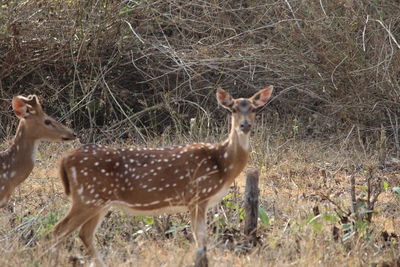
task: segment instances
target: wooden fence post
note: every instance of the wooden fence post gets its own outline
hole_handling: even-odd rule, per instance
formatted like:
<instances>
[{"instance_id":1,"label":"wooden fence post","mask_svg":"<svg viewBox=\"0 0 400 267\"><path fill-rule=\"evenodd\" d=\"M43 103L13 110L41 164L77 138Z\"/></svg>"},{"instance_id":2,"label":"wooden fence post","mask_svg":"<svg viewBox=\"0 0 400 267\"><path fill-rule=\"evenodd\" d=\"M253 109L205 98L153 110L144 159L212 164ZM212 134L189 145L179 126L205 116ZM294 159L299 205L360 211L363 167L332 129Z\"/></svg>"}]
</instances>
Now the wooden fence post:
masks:
<instances>
[{"instance_id":1,"label":"wooden fence post","mask_svg":"<svg viewBox=\"0 0 400 267\"><path fill-rule=\"evenodd\" d=\"M257 229L258 211L258 207L259 199L258 201L259 193L258 185L259 179L259 170L256 168L250 168L246 173L246 182L244 207L245 211L245 216L244 235L248 236L249 240L253 245L257 245L257 235L256 231Z\"/></svg>"}]
</instances>

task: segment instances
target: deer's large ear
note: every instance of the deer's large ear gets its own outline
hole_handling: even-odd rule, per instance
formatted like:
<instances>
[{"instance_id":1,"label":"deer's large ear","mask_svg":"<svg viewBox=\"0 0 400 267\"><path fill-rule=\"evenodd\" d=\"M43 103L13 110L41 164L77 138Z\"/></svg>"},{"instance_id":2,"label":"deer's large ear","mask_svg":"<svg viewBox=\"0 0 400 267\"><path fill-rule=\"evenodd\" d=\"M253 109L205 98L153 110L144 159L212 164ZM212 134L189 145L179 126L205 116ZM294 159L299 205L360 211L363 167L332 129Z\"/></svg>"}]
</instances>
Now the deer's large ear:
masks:
<instances>
[{"instance_id":1,"label":"deer's large ear","mask_svg":"<svg viewBox=\"0 0 400 267\"><path fill-rule=\"evenodd\" d=\"M24 101L30 105L35 108L36 107L40 106L39 100L37 96L35 95L29 95L27 98L27 99L28 100Z\"/></svg>"},{"instance_id":2,"label":"deer's large ear","mask_svg":"<svg viewBox=\"0 0 400 267\"><path fill-rule=\"evenodd\" d=\"M272 85L264 89L262 89L253 95L251 98L253 105L257 108L261 107L267 103L270 98L273 91L273 87Z\"/></svg>"},{"instance_id":3,"label":"deer's large ear","mask_svg":"<svg viewBox=\"0 0 400 267\"><path fill-rule=\"evenodd\" d=\"M28 104L24 102L25 97L19 96L15 96L12 101L12 105L14 112L18 118L27 118L30 114L28 110Z\"/></svg>"},{"instance_id":4,"label":"deer's large ear","mask_svg":"<svg viewBox=\"0 0 400 267\"><path fill-rule=\"evenodd\" d=\"M231 110L231 109L233 105L233 99L231 95L222 89L218 89L216 93L216 97L219 104L225 108L229 110Z\"/></svg>"}]
</instances>

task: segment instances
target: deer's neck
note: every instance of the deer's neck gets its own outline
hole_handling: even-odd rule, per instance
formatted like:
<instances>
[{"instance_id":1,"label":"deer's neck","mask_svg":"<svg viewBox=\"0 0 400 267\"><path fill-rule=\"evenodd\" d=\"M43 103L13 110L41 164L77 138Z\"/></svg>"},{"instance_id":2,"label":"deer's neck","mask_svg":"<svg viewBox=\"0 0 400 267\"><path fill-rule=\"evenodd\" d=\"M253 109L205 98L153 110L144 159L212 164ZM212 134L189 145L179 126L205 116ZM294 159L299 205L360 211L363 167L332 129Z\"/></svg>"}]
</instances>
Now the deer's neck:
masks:
<instances>
[{"instance_id":1,"label":"deer's neck","mask_svg":"<svg viewBox=\"0 0 400 267\"><path fill-rule=\"evenodd\" d=\"M227 169L226 173L229 180L235 179L242 171L246 165L249 157L250 149L249 138L249 134L238 134L232 127L232 129L228 138L222 145L221 150L221 155L223 166Z\"/></svg>"},{"instance_id":2,"label":"deer's neck","mask_svg":"<svg viewBox=\"0 0 400 267\"><path fill-rule=\"evenodd\" d=\"M25 125L22 120L18 127L13 143L7 150L0 154L1 161L0 166L0 179L3 183L6 182L15 186L19 184L24 181L33 169L38 147L40 140L33 138L29 135Z\"/></svg>"}]
</instances>

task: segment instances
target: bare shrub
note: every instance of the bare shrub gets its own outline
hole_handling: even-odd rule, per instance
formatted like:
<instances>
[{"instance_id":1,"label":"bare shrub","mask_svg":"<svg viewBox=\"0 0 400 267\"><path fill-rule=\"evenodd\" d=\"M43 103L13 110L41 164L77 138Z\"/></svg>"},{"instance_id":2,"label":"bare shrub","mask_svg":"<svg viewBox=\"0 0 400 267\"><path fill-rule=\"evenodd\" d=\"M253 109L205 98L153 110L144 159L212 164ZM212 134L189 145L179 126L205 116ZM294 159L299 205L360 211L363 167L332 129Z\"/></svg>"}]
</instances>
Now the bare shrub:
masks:
<instances>
[{"instance_id":1,"label":"bare shrub","mask_svg":"<svg viewBox=\"0 0 400 267\"><path fill-rule=\"evenodd\" d=\"M8 100L17 93L38 93L55 104L48 109L73 122L75 128L88 129L85 133L87 140L95 140L99 135L110 138L130 136L142 140L141 135L149 135L153 130L162 131L167 126L178 132L189 130L189 122L192 117L202 117L210 115L218 121L222 119L212 96L216 87L223 87L238 95L249 95L261 87L274 84L278 92L268 108L270 119L286 122L296 120L302 135L331 134L356 125L364 136L378 136L382 126L387 132L389 140L398 142L400 53L400 23L398 2L393 0L381 1L267 1L175 1L99 1L31 0L7 2L0 8L0 63L1 99ZM1 124L8 125L12 119L7 108L8 102L3 102ZM0 134L9 134L3 125Z\"/></svg>"}]
</instances>

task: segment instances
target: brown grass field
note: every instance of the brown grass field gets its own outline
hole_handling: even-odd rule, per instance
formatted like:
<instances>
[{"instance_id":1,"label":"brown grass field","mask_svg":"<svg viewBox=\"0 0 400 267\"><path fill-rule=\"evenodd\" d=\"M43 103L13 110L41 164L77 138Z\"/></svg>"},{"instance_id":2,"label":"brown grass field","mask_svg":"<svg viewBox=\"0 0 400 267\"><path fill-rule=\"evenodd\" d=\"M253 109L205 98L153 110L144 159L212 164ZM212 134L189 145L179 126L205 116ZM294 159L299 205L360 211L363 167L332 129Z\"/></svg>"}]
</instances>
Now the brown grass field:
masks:
<instances>
[{"instance_id":1,"label":"brown grass field","mask_svg":"<svg viewBox=\"0 0 400 267\"><path fill-rule=\"evenodd\" d=\"M229 195L216 207L209 211L209 236L208 255L211 266L400 266L400 198L392 189L400 186L400 164L388 161L383 167L379 160L379 148L372 145L366 149L354 135L346 135L323 139L301 139L297 137L283 138L266 128L259 128L254 135L252 157L247 167L260 167L260 207L268 216L259 219L258 231L259 243L253 247L248 244L243 233L243 190L245 182L244 174L238 178ZM17 190L6 208L0 211L0 266L88 266L90 262L76 233L61 245L57 252L48 250L49 235L57 221L65 215L69 206L69 199L65 196L58 175L57 164L61 154L78 146L78 142L70 144L41 144L36 167L28 179ZM189 266L193 264L195 247L191 232L188 214L153 217L134 217L114 208L106 217L97 232L97 244L109 266ZM371 223L365 218L370 211L364 206L368 198L368 179L370 179L372 194L378 190L382 191L374 205ZM350 179L354 176L358 212L346 214L351 210ZM151 140L149 146L167 145L158 140ZM170 143L178 143L188 139L180 137ZM126 144L113 144L119 147ZM2 150L8 144L2 144Z\"/></svg>"}]
</instances>

